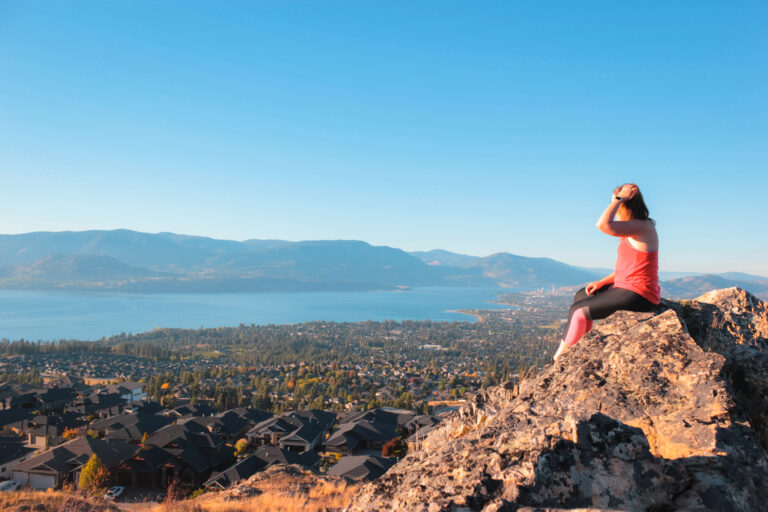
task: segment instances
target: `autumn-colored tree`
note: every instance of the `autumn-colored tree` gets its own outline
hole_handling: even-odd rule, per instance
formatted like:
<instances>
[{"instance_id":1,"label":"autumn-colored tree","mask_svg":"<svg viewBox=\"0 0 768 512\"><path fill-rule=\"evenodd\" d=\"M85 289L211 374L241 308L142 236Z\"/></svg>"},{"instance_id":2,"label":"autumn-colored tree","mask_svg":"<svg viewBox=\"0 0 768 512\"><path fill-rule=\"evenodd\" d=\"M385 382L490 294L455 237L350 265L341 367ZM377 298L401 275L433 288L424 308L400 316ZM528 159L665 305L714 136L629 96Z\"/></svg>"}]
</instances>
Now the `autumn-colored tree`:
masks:
<instances>
[{"instance_id":1,"label":"autumn-colored tree","mask_svg":"<svg viewBox=\"0 0 768 512\"><path fill-rule=\"evenodd\" d=\"M146 432L145 432L142 437L141 442L141 446L144 447L149 438L149 434Z\"/></svg>"},{"instance_id":2,"label":"autumn-colored tree","mask_svg":"<svg viewBox=\"0 0 768 512\"><path fill-rule=\"evenodd\" d=\"M62 433L62 437L65 439L70 440L75 439L78 435L79 433L77 429L73 428L65 428L64 432Z\"/></svg>"},{"instance_id":3,"label":"autumn-colored tree","mask_svg":"<svg viewBox=\"0 0 768 512\"><path fill-rule=\"evenodd\" d=\"M382 448L382 457L395 457L400 458L404 457L407 453L407 444L402 440L397 438L389 441L384 444Z\"/></svg>"},{"instance_id":4,"label":"autumn-colored tree","mask_svg":"<svg viewBox=\"0 0 768 512\"><path fill-rule=\"evenodd\" d=\"M239 456L243 454L247 448L248 446L248 442L246 439L242 438L236 442L234 446L236 450L236 455Z\"/></svg>"},{"instance_id":5,"label":"autumn-colored tree","mask_svg":"<svg viewBox=\"0 0 768 512\"><path fill-rule=\"evenodd\" d=\"M88 461L81 471L79 481L79 488L85 491L92 492L97 490L106 486L109 475L106 467L95 452Z\"/></svg>"}]
</instances>

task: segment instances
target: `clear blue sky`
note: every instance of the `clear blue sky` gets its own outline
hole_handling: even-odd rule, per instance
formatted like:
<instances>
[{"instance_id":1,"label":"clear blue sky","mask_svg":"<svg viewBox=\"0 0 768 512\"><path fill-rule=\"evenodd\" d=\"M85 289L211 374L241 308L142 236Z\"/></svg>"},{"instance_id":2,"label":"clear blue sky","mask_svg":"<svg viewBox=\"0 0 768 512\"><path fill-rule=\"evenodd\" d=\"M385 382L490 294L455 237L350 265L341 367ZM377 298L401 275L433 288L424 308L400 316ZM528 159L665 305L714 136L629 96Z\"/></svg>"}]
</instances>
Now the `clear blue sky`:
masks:
<instances>
[{"instance_id":1,"label":"clear blue sky","mask_svg":"<svg viewBox=\"0 0 768 512\"><path fill-rule=\"evenodd\" d=\"M593 227L615 184L635 180L643 190L661 236L662 270L718 271L737 270L768 275L768 2L402 1L219 2L203 1L0 1L0 232L126 228L150 232L169 231L222 238L355 239L412 250L441 248L480 256L502 251L531 256L547 256L573 264L612 267L616 243Z\"/></svg>"}]
</instances>

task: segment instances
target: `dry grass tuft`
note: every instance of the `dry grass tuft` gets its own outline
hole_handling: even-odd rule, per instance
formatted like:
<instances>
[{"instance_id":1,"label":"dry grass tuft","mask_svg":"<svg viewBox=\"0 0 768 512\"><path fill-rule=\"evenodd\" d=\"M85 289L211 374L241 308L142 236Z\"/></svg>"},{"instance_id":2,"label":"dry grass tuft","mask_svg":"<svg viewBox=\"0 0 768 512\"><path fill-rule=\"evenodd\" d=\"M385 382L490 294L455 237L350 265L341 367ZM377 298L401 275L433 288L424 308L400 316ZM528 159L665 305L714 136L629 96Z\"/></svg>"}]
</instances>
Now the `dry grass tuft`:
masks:
<instances>
[{"instance_id":1,"label":"dry grass tuft","mask_svg":"<svg viewBox=\"0 0 768 512\"><path fill-rule=\"evenodd\" d=\"M4 492L0 493L0 509L4 512L30 511L39 512L119 512L117 508L111 504L84 498L74 495L61 492L41 492L21 490L21 491Z\"/></svg>"},{"instance_id":2,"label":"dry grass tuft","mask_svg":"<svg viewBox=\"0 0 768 512\"><path fill-rule=\"evenodd\" d=\"M251 477L247 482L221 492L207 493L195 499L164 504L155 508L153 512L321 512L340 511L350 503L353 496L358 492L360 485L350 483L344 479L317 474L292 466L277 466Z\"/></svg>"}]
</instances>

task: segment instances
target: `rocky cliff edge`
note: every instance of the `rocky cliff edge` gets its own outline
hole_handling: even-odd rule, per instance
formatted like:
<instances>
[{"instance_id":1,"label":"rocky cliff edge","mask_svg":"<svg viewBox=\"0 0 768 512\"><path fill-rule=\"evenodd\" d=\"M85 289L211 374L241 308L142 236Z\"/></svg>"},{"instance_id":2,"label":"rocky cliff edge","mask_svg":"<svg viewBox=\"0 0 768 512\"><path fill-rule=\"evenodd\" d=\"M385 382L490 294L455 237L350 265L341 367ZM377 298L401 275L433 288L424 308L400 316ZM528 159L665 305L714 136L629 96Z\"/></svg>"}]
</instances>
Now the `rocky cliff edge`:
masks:
<instances>
[{"instance_id":1,"label":"rocky cliff edge","mask_svg":"<svg viewBox=\"0 0 768 512\"><path fill-rule=\"evenodd\" d=\"M364 487L349 506L348 511L458 511L617 510L658 512L687 510L768 511L768 305L738 287L710 292L692 301L664 302L652 313L620 312L597 324L570 352L521 383L482 390L450 420L426 437L421 448L410 454L378 480Z\"/></svg>"}]
</instances>

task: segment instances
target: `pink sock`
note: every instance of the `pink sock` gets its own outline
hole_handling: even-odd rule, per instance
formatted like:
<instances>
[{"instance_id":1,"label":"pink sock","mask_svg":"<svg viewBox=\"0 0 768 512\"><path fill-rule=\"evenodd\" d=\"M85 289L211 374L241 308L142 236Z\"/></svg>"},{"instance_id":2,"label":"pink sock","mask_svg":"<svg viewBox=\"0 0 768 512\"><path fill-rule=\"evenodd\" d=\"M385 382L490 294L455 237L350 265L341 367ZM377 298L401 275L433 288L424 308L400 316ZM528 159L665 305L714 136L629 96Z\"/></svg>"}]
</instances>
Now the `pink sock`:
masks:
<instances>
[{"instance_id":1,"label":"pink sock","mask_svg":"<svg viewBox=\"0 0 768 512\"><path fill-rule=\"evenodd\" d=\"M570 326L564 341L566 345L570 347L578 342L584 334L590 330L592 326L592 321L587 319L583 307L574 312L573 317L572 315Z\"/></svg>"}]
</instances>

